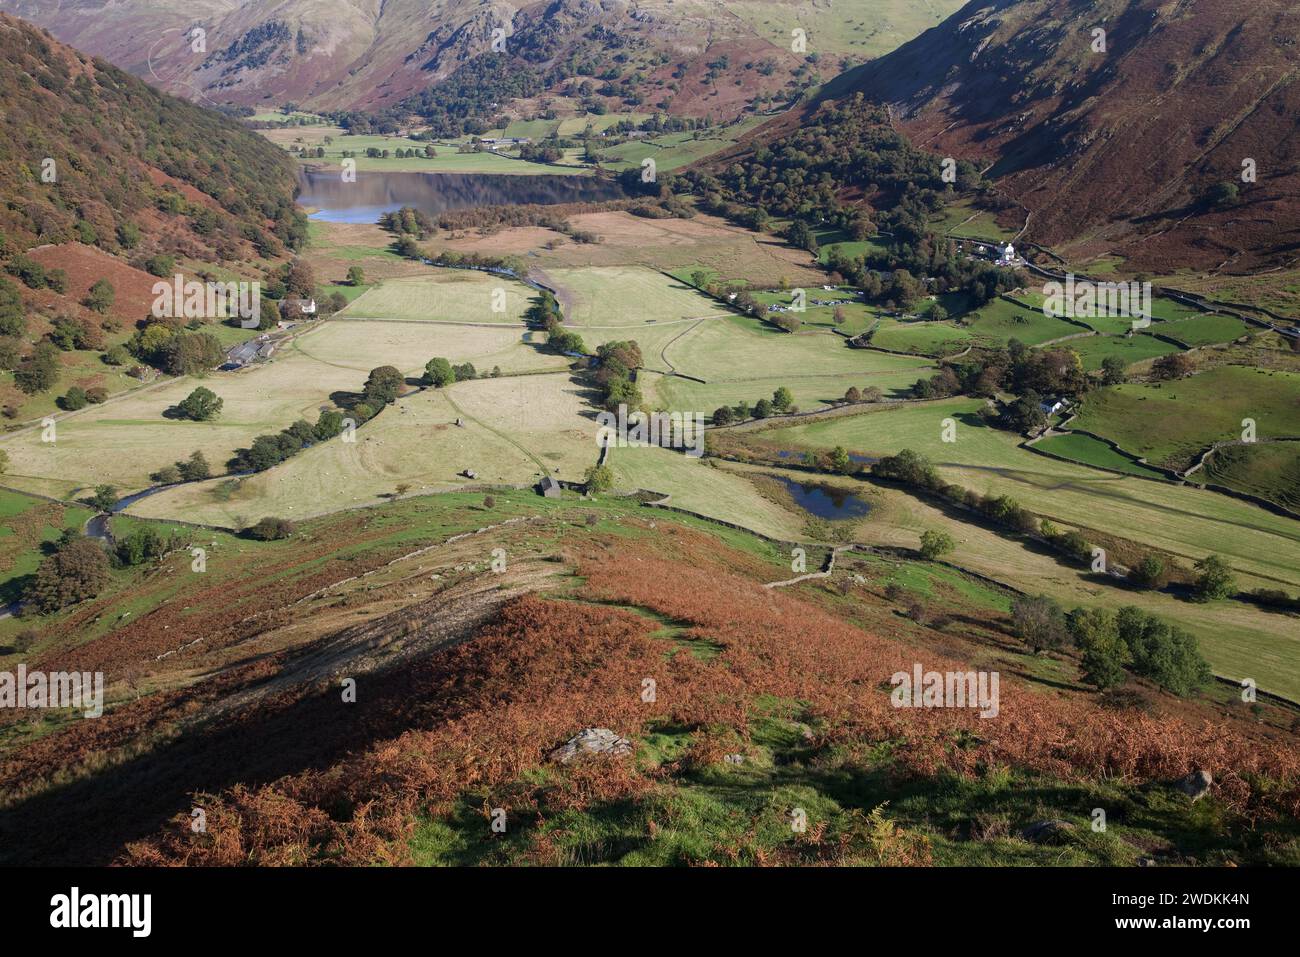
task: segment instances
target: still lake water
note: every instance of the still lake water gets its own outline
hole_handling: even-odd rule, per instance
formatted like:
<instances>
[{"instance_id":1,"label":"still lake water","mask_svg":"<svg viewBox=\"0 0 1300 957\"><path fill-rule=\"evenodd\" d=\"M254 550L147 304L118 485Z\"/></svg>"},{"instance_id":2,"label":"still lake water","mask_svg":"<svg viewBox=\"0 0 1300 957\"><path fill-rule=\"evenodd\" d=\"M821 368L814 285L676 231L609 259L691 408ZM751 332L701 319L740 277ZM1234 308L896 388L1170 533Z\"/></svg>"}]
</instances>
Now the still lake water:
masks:
<instances>
[{"instance_id":1,"label":"still lake water","mask_svg":"<svg viewBox=\"0 0 1300 957\"><path fill-rule=\"evenodd\" d=\"M847 491L834 487L813 482L805 482L781 476L778 479L783 483L797 505L814 516L825 519L844 519L859 518L867 515L871 508L870 503Z\"/></svg>"},{"instance_id":2,"label":"still lake water","mask_svg":"<svg viewBox=\"0 0 1300 957\"><path fill-rule=\"evenodd\" d=\"M433 217L447 211L494 205L554 204L576 202L599 202L622 198L626 195L616 182L592 176L562 175L523 175L393 172L358 172L353 183L343 182L339 171L320 171L303 168L299 172L299 205L319 208L310 218L318 221L348 223L374 223L384 213L411 206Z\"/></svg>"}]
</instances>

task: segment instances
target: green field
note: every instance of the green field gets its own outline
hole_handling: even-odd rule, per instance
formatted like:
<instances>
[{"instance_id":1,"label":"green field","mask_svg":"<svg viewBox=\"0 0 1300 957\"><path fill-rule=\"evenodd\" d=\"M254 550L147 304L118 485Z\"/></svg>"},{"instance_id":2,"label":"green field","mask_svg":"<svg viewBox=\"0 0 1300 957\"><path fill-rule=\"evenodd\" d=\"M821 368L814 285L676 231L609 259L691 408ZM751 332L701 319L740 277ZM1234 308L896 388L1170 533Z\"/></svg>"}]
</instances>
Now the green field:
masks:
<instances>
[{"instance_id":1,"label":"green field","mask_svg":"<svg viewBox=\"0 0 1300 957\"><path fill-rule=\"evenodd\" d=\"M659 272L639 266L620 266L577 269L555 269L547 271L547 277L559 290L566 324L578 327L623 328L630 330L647 324L677 322L722 314L727 311L712 298Z\"/></svg>"},{"instance_id":2,"label":"green field","mask_svg":"<svg viewBox=\"0 0 1300 957\"><path fill-rule=\"evenodd\" d=\"M833 418L759 433L755 440L777 449L828 449L838 445L864 455L879 456L910 448L929 456L946 479L984 494L1008 494L1033 511L1068 525L1090 527L1119 537L1136 536L1144 543L1193 560L1215 551L1224 555L1235 568L1260 580L1300 585L1300 525L1249 504L1203 490L1107 473L1044 456L1018 447L1019 436L982 425L976 414L980 400L953 399L927 403L915 403L866 414ZM943 419L956 420L956 443L942 442Z\"/></svg>"},{"instance_id":3,"label":"green field","mask_svg":"<svg viewBox=\"0 0 1300 957\"><path fill-rule=\"evenodd\" d=\"M1233 316L1200 313L1194 316L1173 321L1156 322L1150 327L1150 331L1176 340L1188 346L1201 346L1232 341L1252 331L1250 326Z\"/></svg>"},{"instance_id":4,"label":"green field","mask_svg":"<svg viewBox=\"0 0 1300 957\"><path fill-rule=\"evenodd\" d=\"M1145 334L1138 334L1130 337L1112 336L1097 336L1069 341L1066 346L1079 354L1085 371L1095 371L1099 369L1108 357L1117 356L1129 365L1180 351L1177 346Z\"/></svg>"},{"instance_id":5,"label":"green field","mask_svg":"<svg viewBox=\"0 0 1300 957\"><path fill-rule=\"evenodd\" d=\"M1129 474L1162 480L1166 478L1163 474L1145 466L1092 436L1081 433L1070 433L1048 437L1034 444L1032 448L1080 463L1124 472Z\"/></svg>"},{"instance_id":6,"label":"green field","mask_svg":"<svg viewBox=\"0 0 1300 957\"><path fill-rule=\"evenodd\" d=\"M303 147L313 154L293 153L304 164L340 168L344 152L351 153L358 171L492 173L520 175L562 174L590 174L590 167L529 162L491 151L460 153L456 145L437 142L431 144L409 138L376 134L348 135L338 126L310 126L257 131L284 149ZM416 149L416 157L398 159L394 154L399 149ZM389 151L389 157L366 157L365 152L370 148ZM422 152L426 145L433 145L436 155L429 159ZM324 157L314 156L316 148L324 148Z\"/></svg>"},{"instance_id":7,"label":"green field","mask_svg":"<svg viewBox=\"0 0 1300 957\"><path fill-rule=\"evenodd\" d=\"M335 439L309 448L275 468L238 481L234 489L223 479L178 487L143 500L129 510L132 515L161 518L173 517L238 528L269 515L296 519L342 509L375 504L395 495L402 484L413 494L449 491L469 485L533 484L545 473L576 481L597 458L596 426L584 413L583 392L566 373L523 377L475 380L404 397L357 430L353 443ZM467 469L476 472L474 480L460 474Z\"/></svg>"},{"instance_id":8,"label":"green field","mask_svg":"<svg viewBox=\"0 0 1300 957\"><path fill-rule=\"evenodd\" d=\"M1192 476L1193 481L1200 480L1264 498L1300 514L1300 442L1279 442L1231 446L1216 450L1201 471Z\"/></svg>"},{"instance_id":9,"label":"green field","mask_svg":"<svg viewBox=\"0 0 1300 957\"><path fill-rule=\"evenodd\" d=\"M629 140L621 144L599 150L603 167L617 171L637 167L647 158L653 159L659 172L671 172L732 146L744 135L762 123L766 117L746 119L731 125L705 130L671 133Z\"/></svg>"},{"instance_id":10,"label":"green field","mask_svg":"<svg viewBox=\"0 0 1300 957\"><path fill-rule=\"evenodd\" d=\"M1127 451L1150 462L1177 468L1185 467L1196 454L1218 441L1241 439L1246 417L1255 420L1258 438L1300 437L1300 374L1262 371L1240 366L1222 366L1179 381L1151 384L1126 384L1099 390L1086 397L1074 427L1108 438Z\"/></svg>"},{"instance_id":11,"label":"green field","mask_svg":"<svg viewBox=\"0 0 1300 957\"><path fill-rule=\"evenodd\" d=\"M1000 297L984 305L966 318L965 325L975 337L994 342L1003 343L1014 339L1031 346L1088 332L1079 326L1061 319L1046 316L1040 311L1031 310Z\"/></svg>"},{"instance_id":12,"label":"green field","mask_svg":"<svg viewBox=\"0 0 1300 957\"><path fill-rule=\"evenodd\" d=\"M704 461L671 450L655 448L618 448L611 451L609 463L616 476L616 488L630 492L640 489L671 494L670 504L711 517L739 524L765 535L786 540L797 540L803 535L804 521L800 516L759 496L752 485L737 473L724 468L716 468Z\"/></svg>"},{"instance_id":13,"label":"green field","mask_svg":"<svg viewBox=\"0 0 1300 957\"><path fill-rule=\"evenodd\" d=\"M440 355L456 363L473 362L485 375L498 365L504 374L562 369L568 364L563 357L543 352L523 336L545 336L515 327L472 326L437 323L330 320L287 342L271 360L241 371L167 380L58 419L55 442L42 442L39 429L16 432L0 440L11 461L5 480L16 487L44 494L64 495L100 484L113 484L124 492L149 486L149 474L199 449L218 473L237 448L248 446L254 436L277 432L301 418L315 423L321 409L333 406L333 396L359 393L371 368L393 364L408 376L419 376L427 360ZM200 385L213 390L224 402L222 413L214 422L197 422L165 417L164 413Z\"/></svg>"},{"instance_id":14,"label":"green field","mask_svg":"<svg viewBox=\"0 0 1300 957\"><path fill-rule=\"evenodd\" d=\"M392 279L358 297L339 315L346 318L373 318L395 320L419 320L456 322L522 324L524 313L536 292L521 283L482 272L467 270L439 270L428 277ZM502 306L502 312L493 311L496 305Z\"/></svg>"},{"instance_id":15,"label":"green field","mask_svg":"<svg viewBox=\"0 0 1300 957\"><path fill-rule=\"evenodd\" d=\"M871 344L882 349L898 352L907 352L929 356L950 355L979 341L971 330L950 321L901 321L885 317L871 339Z\"/></svg>"}]
</instances>

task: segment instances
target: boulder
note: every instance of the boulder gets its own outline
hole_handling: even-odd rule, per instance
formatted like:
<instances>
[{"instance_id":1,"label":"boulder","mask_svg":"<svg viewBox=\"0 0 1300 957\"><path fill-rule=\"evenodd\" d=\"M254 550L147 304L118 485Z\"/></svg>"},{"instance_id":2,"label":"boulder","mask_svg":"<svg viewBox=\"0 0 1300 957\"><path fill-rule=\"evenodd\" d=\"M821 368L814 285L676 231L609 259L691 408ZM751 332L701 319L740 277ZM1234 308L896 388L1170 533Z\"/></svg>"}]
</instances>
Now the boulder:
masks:
<instances>
[{"instance_id":1,"label":"boulder","mask_svg":"<svg viewBox=\"0 0 1300 957\"><path fill-rule=\"evenodd\" d=\"M1063 820L1055 819L1038 822L1030 825L1022 830L1021 835L1024 839L1039 844L1056 844L1063 843L1075 829L1074 824Z\"/></svg>"},{"instance_id":2,"label":"boulder","mask_svg":"<svg viewBox=\"0 0 1300 957\"><path fill-rule=\"evenodd\" d=\"M1212 776L1208 771L1198 770L1190 773L1176 782L1175 786L1194 802L1198 800L1208 792L1214 782Z\"/></svg>"},{"instance_id":3,"label":"boulder","mask_svg":"<svg viewBox=\"0 0 1300 957\"><path fill-rule=\"evenodd\" d=\"M605 728L588 728L581 731L562 745L552 750L547 757L551 760L565 765L581 755L606 755L616 757L622 757L632 753L633 747L630 741Z\"/></svg>"}]
</instances>

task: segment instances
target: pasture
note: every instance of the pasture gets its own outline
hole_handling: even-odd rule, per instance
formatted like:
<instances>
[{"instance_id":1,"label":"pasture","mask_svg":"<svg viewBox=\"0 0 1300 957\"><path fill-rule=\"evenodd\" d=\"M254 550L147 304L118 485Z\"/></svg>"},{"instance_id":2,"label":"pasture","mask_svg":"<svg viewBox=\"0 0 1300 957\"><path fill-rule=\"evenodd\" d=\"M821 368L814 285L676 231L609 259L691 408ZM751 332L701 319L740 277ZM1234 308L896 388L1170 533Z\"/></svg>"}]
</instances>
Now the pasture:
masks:
<instances>
[{"instance_id":1,"label":"pasture","mask_svg":"<svg viewBox=\"0 0 1300 957\"><path fill-rule=\"evenodd\" d=\"M408 376L420 376L428 359L441 355L456 363L471 362L485 375L498 365L505 374L563 369L568 361L523 341L525 334L544 338L544 333L527 333L520 327L465 326L435 323L332 320L286 342L270 361L239 371L163 381L57 419L54 442L42 442L40 428L18 431L0 439L0 446L10 457L5 483L27 491L62 496L110 483L124 492L148 487L150 473L201 450L215 472L221 472L236 448L248 446L254 436L277 432L301 418L314 423L322 409L334 407L333 397L359 392L371 368L392 364ZM224 400L221 415L213 421L200 423L164 415L199 385L210 389Z\"/></svg>"},{"instance_id":2,"label":"pasture","mask_svg":"<svg viewBox=\"0 0 1300 957\"><path fill-rule=\"evenodd\" d=\"M1192 481L1200 480L1257 496L1276 503L1300 514L1300 442L1279 442L1225 447L1215 451L1201 471L1191 476Z\"/></svg>"},{"instance_id":3,"label":"pasture","mask_svg":"<svg viewBox=\"0 0 1300 957\"><path fill-rule=\"evenodd\" d=\"M709 297L670 277L641 266L548 269L544 280L555 286L564 309L565 322L582 333L583 327L624 328L631 330L647 324L695 319L722 314L726 310Z\"/></svg>"},{"instance_id":4,"label":"pasture","mask_svg":"<svg viewBox=\"0 0 1300 957\"><path fill-rule=\"evenodd\" d=\"M313 446L270 470L239 480L220 479L176 487L132 505L128 513L139 517L176 518L238 528L269 515L298 519L342 509L375 504L396 495L398 485L407 485L411 494L442 492L475 485L532 484L545 472L576 481L597 458L596 425L586 416L581 391L566 373L515 378L476 380L407 395L356 430L354 443L335 439ZM459 473L468 469L477 473L473 480Z\"/></svg>"},{"instance_id":5,"label":"pasture","mask_svg":"<svg viewBox=\"0 0 1300 957\"><path fill-rule=\"evenodd\" d=\"M1241 366L1220 366L1181 380L1159 383L1130 383L1099 390L1087 396L1073 426L1110 439L1127 451L1158 464L1176 468L1185 467L1197 453L1218 441L1241 439L1244 419L1254 419L1258 438L1300 437L1300 374L1263 371Z\"/></svg>"},{"instance_id":6,"label":"pasture","mask_svg":"<svg viewBox=\"0 0 1300 957\"><path fill-rule=\"evenodd\" d=\"M500 276L474 270L440 269L423 276L389 280L361 295L339 314L343 318L376 318L389 320L521 324L524 312L536 293L526 285ZM502 311L493 311L496 305L503 306Z\"/></svg>"},{"instance_id":7,"label":"pasture","mask_svg":"<svg viewBox=\"0 0 1300 957\"><path fill-rule=\"evenodd\" d=\"M1119 537L1136 537L1144 544L1175 554L1187 565L1209 553L1220 553L1241 576L1243 587L1300 587L1300 524L1256 506L1206 490L1109 473L1039 455L1018 447L1019 436L982 425L976 415L980 400L950 399L914 404L756 433L754 441L776 449L828 449L838 445L863 455L881 456L909 448L929 456L945 479L984 494L1009 495L1034 512L1066 525L1093 529ZM957 421L956 442L942 442L943 421L949 417Z\"/></svg>"},{"instance_id":8,"label":"pasture","mask_svg":"<svg viewBox=\"0 0 1300 957\"><path fill-rule=\"evenodd\" d=\"M1142 477L1163 480L1167 477L1155 470L1148 468L1096 438L1082 433L1068 433L1048 437L1034 444L1032 448L1080 463L1115 470Z\"/></svg>"},{"instance_id":9,"label":"pasture","mask_svg":"<svg viewBox=\"0 0 1300 957\"><path fill-rule=\"evenodd\" d=\"M669 504L715 518L741 525L765 535L785 540L797 540L803 535L804 517L763 498L741 474L727 467L715 467L706 460L694 458L668 449L652 448L616 448L611 450L609 464L615 475L615 488L629 493L640 489L671 494Z\"/></svg>"}]
</instances>

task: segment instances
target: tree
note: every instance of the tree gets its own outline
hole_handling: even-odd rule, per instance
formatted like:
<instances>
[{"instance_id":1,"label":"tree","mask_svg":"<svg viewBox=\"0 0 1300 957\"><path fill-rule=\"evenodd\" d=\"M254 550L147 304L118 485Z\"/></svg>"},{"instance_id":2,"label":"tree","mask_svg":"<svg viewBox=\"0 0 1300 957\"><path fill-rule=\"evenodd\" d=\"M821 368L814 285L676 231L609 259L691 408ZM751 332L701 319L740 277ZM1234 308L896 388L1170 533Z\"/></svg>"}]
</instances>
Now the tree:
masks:
<instances>
[{"instance_id":1,"label":"tree","mask_svg":"<svg viewBox=\"0 0 1300 957\"><path fill-rule=\"evenodd\" d=\"M209 464L201 451L195 450L187 461L177 463L177 468L182 478L188 481L202 481L211 477L211 470Z\"/></svg>"},{"instance_id":2,"label":"tree","mask_svg":"<svg viewBox=\"0 0 1300 957\"><path fill-rule=\"evenodd\" d=\"M396 400L405 382L404 378L400 371L392 366L382 366L371 370L363 390L364 399L369 403L375 406L381 406L389 404Z\"/></svg>"},{"instance_id":3,"label":"tree","mask_svg":"<svg viewBox=\"0 0 1300 957\"><path fill-rule=\"evenodd\" d=\"M59 406L65 410L70 411L75 411L84 408L89 404L89 400L84 389L78 386L73 386L68 389L66 394L58 400Z\"/></svg>"},{"instance_id":4,"label":"tree","mask_svg":"<svg viewBox=\"0 0 1300 957\"><path fill-rule=\"evenodd\" d=\"M934 560L954 551L956 543L952 537L945 532L934 530L926 530L921 537L921 553L927 560Z\"/></svg>"},{"instance_id":5,"label":"tree","mask_svg":"<svg viewBox=\"0 0 1300 957\"><path fill-rule=\"evenodd\" d=\"M1020 596L1012 601L1011 612L1014 633L1028 644L1035 654L1064 647L1068 637L1067 623L1064 612L1057 602L1047 596Z\"/></svg>"},{"instance_id":6,"label":"tree","mask_svg":"<svg viewBox=\"0 0 1300 957\"><path fill-rule=\"evenodd\" d=\"M1146 555L1134 567L1129 570L1127 577L1128 581L1138 587L1149 589L1158 588L1163 584L1165 569L1165 562L1156 555Z\"/></svg>"},{"instance_id":7,"label":"tree","mask_svg":"<svg viewBox=\"0 0 1300 957\"><path fill-rule=\"evenodd\" d=\"M1125 666L1133 660L1127 644L1115 633L1099 632L1086 638L1081 646L1081 663L1084 680L1103 691L1121 684L1126 680Z\"/></svg>"},{"instance_id":8,"label":"tree","mask_svg":"<svg viewBox=\"0 0 1300 957\"><path fill-rule=\"evenodd\" d=\"M1120 356L1107 356L1103 361L1101 366L1102 380L1105 385L1114 385L1124 383L1126 376L1127 363Z\"/></svg>"},{"instance_id":9,"label":"tree","mask_svg":"<svg viewBox=\"0 0 1300 957\"><path fill-rule=\"evenodd\" d=\"M596 494L608 491L613 485L614 477L611 469L605 465L593 465L587 469L584 477L586 489L589 493Z\"/></svg>"},{"instance_id":10,"label":"tree","mask_svg":"<svg viewBox=\"0 0 1300 957\"><path fill-rule=\"evenodd\" d=\"M1180 696L1186 696L1205 686L1212 678L1210 668L1201 655L1195 639L1187 632L1133 606L1128 606L1120 609L1116 617L1116 633L1127 645L1131 653L1132 671L1155 682L1163 688Z\"/></svg>"},{"instance_id":11,"label":"tree","mask_svg":"<svg viewBox=\"0 0 1300 957\"><path fill-rule=\"evenodd\" d=\"M790 390L783 386L778 388L774 391L771 404L773 409L780 413L788 412L793 405L793 396Z\"/></svg>"},{"instance_id":12,"label":"tree","mask_svg":"<svg viewBox=\"0 0 1300 957\"><path fill-rule=\"evenodd\" d=\"M859 403L862 399L861 391L855 386L851 386L845 391L844 399L847 403L854 404Z\"/></svg>"},{"instance_id":13,"label":"tree","mask_svg":"<svg viewBox=\"0 0 1300 957\"><path fill-rule=\"evenodd\" d=\"M177 405L177 409L186 418L197 422L209 421L217 416L221 411L223 404L223 400L210 390L204 387L198 387Z\"/></svg>"},{"instance_id":14,"label":"tree","mask_svg":"<svg viewBox=\"0 0 1300 957\"><path fill-rule=\"evenodd\" d=\"M349 268L347 275L347 282L352 286L359 286L365 283L364 271L361 266L354 265Z\"/></svg>"},{"instance_id":15,"label":"tree","mask_svg":"<svg viewBox=\"0 0 1300 957\"><path fill-rule=\"evenodd\" d=\"M1201 573L1195 582L1194 589L1198 600L1203 601L1221 600L1233 596L1237 590L1237 583L1231 573L1231 569L1221 556L1212 554L1195 562L1195 568Z\"/></svg>"},{"instance_id":16,"label":"tree","mask_svg":"<svg viewBox=\"0 0 1300 957\"><path fill-rule=\"evenodd\" d=\"M25 604L44 615L94 597L100 593L109 580L109 563L103 549L93 540L80 536L65 537L54 553L43 560L23 598Z\"/></svg>"},{"instance_id":17,"label":"tree","mask_svg":"<svg viewBox=\"0 0 1300 957\"><path fill-rule=\"evenodd\" d=\"M1240 192L1238 185L1231 181L1221 181L1210 187L1205 196L1207 204L1213 207L1220 207L1232 205L1238 200Z\"/></svg>"},{"instance_id":18,"label":"tree","mask_svg":"<svg viewBox=\"0 0 1300 957\"><path fill-rule=\"evenodd\" d=\"M0 336L21 337L27 332L27 320L21 297L17 287L7 278L0 277Z\"/></svg>"},{"instance_id":19,"label":"tree","mask_svg":"<svg viewBox=\"0 0 1300 957\"><path fill-rule=\"evenodd\" d=\"M203 373L221 364L225 358L225 351L216 337L208 333L181 333L173 336L165 343L160 351L159 363L164 372L174 375L193 375Z\"/></svg>"},{"instance_id":20,"label":"tree","mask_svg":"<svg viewBox=\"0 0 1300 957\"><path fill-rule=\"evenodd\" d=\"M101 314L107 313L115 301L115 289L109 281L101 278L91 286L83 302L86 307Z\"/></svg>"},{"instance_id":21,"label":"tree","mask_svg":"<svg viewBox=\"0 0 1300 957\"><path fill-rule=\"evenodd\" d=\"M841 446L836 446L831 453L830 460L832 469L839 474L848 475L854 471L854 464L847 450Z\"/></svg>"},{"instance_id":22,"label":"tree","mask_svg":"<svg viewBox=\"0 0 1300 957\"><path fill-rule=\"evenodd\" d=\"M60 365L58 357L58 348L51 343L42 341L35 346L31 355L21 363L14 372L14 383L24 394L33 395L51 389L58 381Z\"/></svg>"},{"instance_id":23,"label":"tree","mask_svg":"<svg viewBox=\"0 0 1300 957\"><path fill-rule=\"evenodd\" d=\"M118 499L118 492L115 486L106 484L97 486L93 496L89 499L89 503L101 512L110 512L117 503Z\"/></svg>"},{"instance_id":24,"label":"tree","mask_svg":"<svg viewBox=\"0 0 1300 957\"><path fill-rule=\"evenodd\" d=\"M762 419L772 416L773 410L773 406L771 400L765 398L761 398L755 403L754 410L755 417Z\"/></svg>"},{"instance_id":25,"label":"tree","mask_svg":"<svg viewBox=\"0 0 1300 957\"><path fill-rule=\"evenodd\" d=\"M712 415L711 420L714 425L724 426L730 424L733 420L733 412L730 406L722 406L715 410Z\"/></svg>"},{"instance_id":26,"label":"tree","mask_svg":"<svg viewBox=\"0 0 1300 957\"><path fill-rule=\"evenodd\" d=\"M1156 378L1162 380L1170 380L1182 378L1195 370L1195 364L1191 356L1183 352L1176 352L1157 358L1152 365L1152 375Z\"/></svg>"},{"instance_id":27,"label":"tree","mask_svg":"<svg viewBox=\"0 0 1300 957\"><path fill-rule=\"evenodd\" d=\"M295 259L286 268L284 279L285 290L288 295L304 299L311 299L315 296L316 281L314 272L309 264L301 259Z\"/></svg>"},{"instance_id":28,"label":"tree","mask_svg":"<svg viewBox=\"0 0 1300 957\"><path fill-rule=\"evenodd\" d=\"M435 357L426 364L424 378L424 384L436 387L443 387L457 382L456 374L448 359L440 357Z\"/></svg>"}]
</instances>

